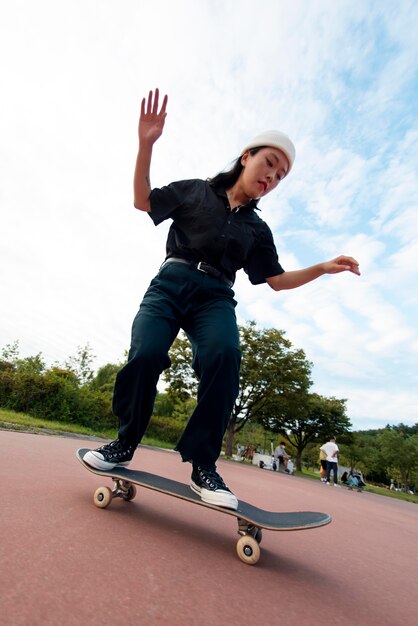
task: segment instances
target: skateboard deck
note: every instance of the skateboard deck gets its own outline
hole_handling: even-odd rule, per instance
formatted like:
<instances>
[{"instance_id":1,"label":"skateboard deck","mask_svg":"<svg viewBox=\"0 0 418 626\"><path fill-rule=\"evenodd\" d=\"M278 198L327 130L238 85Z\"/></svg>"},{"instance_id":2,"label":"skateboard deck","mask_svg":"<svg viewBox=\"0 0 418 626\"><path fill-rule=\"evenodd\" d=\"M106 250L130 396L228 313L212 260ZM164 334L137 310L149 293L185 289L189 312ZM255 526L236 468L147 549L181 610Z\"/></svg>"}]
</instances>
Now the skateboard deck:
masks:
<instances>
[{"instance_id":1,"label":"skateboard deck","mask_svg":"<svg viewBox=\"0 0 418 626\"><path fill-rule=\"evenodd\" d=\"M292 531L316 528L326 525L331 522L331 517L326 513L305 511L293 512L276 512L264 510L240 500L237 511L203 502L199 496L191 490L189 485L167 478L143 471L134 470L119 466L107 471L96 469L85 463L83 459L89 449L83 448L76 451L76 456L82 465L91 472L100 476L111 478L114 484L113 489L106 487L99 487L94 494L94 504L100 508L106 508L115 496L130 502L135 496L137 491L136 486L166 494L235 517L238 522L238 531L240 537L237 543L237 554L242 561L249 564L254 564L259 560L262 535L262 529L277 531Z\"/></svg>"}]
</instances>

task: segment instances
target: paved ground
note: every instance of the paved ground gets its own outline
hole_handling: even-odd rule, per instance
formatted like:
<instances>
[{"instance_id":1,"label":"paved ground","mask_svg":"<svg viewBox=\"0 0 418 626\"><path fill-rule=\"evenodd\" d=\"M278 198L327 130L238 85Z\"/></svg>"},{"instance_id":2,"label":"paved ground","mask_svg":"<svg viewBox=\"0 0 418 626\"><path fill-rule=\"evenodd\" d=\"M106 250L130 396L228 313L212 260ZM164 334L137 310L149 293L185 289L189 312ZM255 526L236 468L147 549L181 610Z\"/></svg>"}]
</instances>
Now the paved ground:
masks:
<instances>
[{"instance_id":1,"label":"paved ground","mask_svg":"<svg viewBox=\"0 0 418 626\"><path fill-rule=\"evenodd\" d=\"M236 523L234 518L149 491L141 491L132 503L115 500L107 510L94 507L91 494L104 480L84 470L74 457L74 450L90 443L86 441L0 430L0 449L2 488L0 503L0 625L13 626L177 625L188 626L230 625L279 626L374 626L415 626L418 608L416 586L418 567L418 507L411 503L326 486L317 482L223 461L219 465L221 473L239 497L269 510L316 510L331 513L334 523L320 529L287 533L264 532L260 562L253 567L241 563L235 555ZM189 479L190 465L181 463L176 453L145 448L137 452L133 466L184 481Z\"/></svg>"}]
</instances>

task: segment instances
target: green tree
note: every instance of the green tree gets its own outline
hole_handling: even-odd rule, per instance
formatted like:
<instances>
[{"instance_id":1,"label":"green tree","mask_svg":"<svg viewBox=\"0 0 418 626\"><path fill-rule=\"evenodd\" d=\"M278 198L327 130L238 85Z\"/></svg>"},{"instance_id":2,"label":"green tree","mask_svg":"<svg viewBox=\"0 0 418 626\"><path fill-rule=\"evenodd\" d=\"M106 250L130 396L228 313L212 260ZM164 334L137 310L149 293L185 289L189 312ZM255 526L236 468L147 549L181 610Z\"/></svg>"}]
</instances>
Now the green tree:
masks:
<instances>
[{"instance_id":1,"label":"green tree","mask_svg":"<svg viewBox=\"0 0 418 626\"><path fill-rule=\"evenodd\" d=\"M253 321L244 326L239 326L240 342L242 353L240 384L240 391L231 415L227 429L225 447L226 454L232 456L234 438L249 420L256 420L262 418L264 407L274 398L279 398L281 394L306 390L311 383L310 378L311 364L307 361L303 350L294 350L290 341L284 338L283 333L275 329L258 330ZM198 381L191 367L192 355L191 347L186 337L180 335L174 342L170 352L172 367L164 372L164 379L168 383L167 394L174 401L176 408L176 415L184 415L186 409L193 410L192 398L196 395Z\"/></svg>"},{"instance_id":2,"label":"green tree","mask_svg":"<svg viewBox=\"0 0 418 626\"><path fill-rule=\"evenodd\" d=\"M79 346L77 349L76 355L69 357L64 366L69 370L75 373L81 385L85 385L91 382L94 376L93 364L95 357L89 344L88 343L83 347Z\"/></svg>"},{"instance_id":3,"label":"green tree","mask_svg":"<svg viewBox=\"0 0 418 626\"><path fill-rule=\"evenodd\" d=\"M99 368L97 372L89 382L89 388L93 390L106 392L111 393L113 392L116 376L121 366L117 364L109 363Z\"/></svg>"},{"instance_id":4,"label":"green tree","mask_svg":"<svg viewBox=\"0 0 418 626\"><path fill-rule=\"evenodd\" d=\"M38 374L43 374L46 370L46 365L43 357L41 353L34 356L30 356L23 359L19 359L17 363L17 367L18 371L22 372Z\"/></svg>"},{"instance_id":5,"label":"green tree","mask_svg":"<svg viewBox=\"0 0 418 626\"><path fill-rule=\"evenodd\" d=\"M228 456L232 454L234 438L243 428L248 421L262 421L274 398L277 404L291 392L297 394L306 392L311 383L310 376L311 366L302 350L293 349L290 341L285 338L283 332L275 329L257 329L255 323L252 321L239 328L242 357L240 383L240 390L228 424L226 436L225 451Z\"/></svg>"},{"instance_id":6,"label":"green tree","mask_svg":"<svg viewBox=\"0 0 418 626\"><path fill-rule=\"evenodd\" d=\"M302 467L302 454L308 444L319 439L327 439L331 436L347 435L351 424L346 414L345 401L334 398L326 398L315 393L311 394L301 392L296 390L278 397L268 404L262 420L264 426L274 432L279 433L294 446L296 453L296 466L299 471Z\"/></svg>"},{"instance_id":7,"label":"green tree","mask_svg":"<svg viewBox=\"0 0 418 626\"><path fill-rule=\"evenodd\" d=\"M163 378L168 385L165 391L167 398L171 405L172 416L183 423L184 425L196 406L196 399L198 383L198 379L192 368L192 363L193 357L191 345L185 334L181 332L174 342L169 353L171 363L171 367L163 371ZM157 411L154 407L154 415Z\"/></svg>"},{"instance_id":8,"label":"green tree","mask_svg":"<svg viewBox=\"0 0 418 626\"><path fill-rule=\"evenodd\" d=\"M339 455L339 463L353 469L360 469L365 474L367 474L367 469L366 460L367 456L364 442L358 433L350 433L350 438L344 442L344 446L340 447L341 452Z\"/></svg>"},{"instance_id":9,"label":"green tree","mask_svg":"<svg viewBox=\"0 0 418 626\"><path fill-rule=\"evenodd\" d=\"M166 391L167 395L172 402L176 405L186 402L196 395L197 391L198 381L197 377L192 368L192 349L189 340L182 331L172 344L169 355L171 363L171 367L163 371L163 379L168 385Z\"/></svg>"},{"instance_id":10,"label":"green tree","mask_svg":"<svg viewBox=\"0 0 418 626\"><path fill-rule=\"evenodd\" d=\"M21 373L36 374L40 374L46 372L46 365L42 354L40 352L36 355L23 358L20 357L19 341L15 340L12 344L8 344L2 349L1 354L0 361L7 364Z\"/></svg>"},{"instance_id":11,"label":"green tree","mask_svg":"<svg viewBox=\"0 0 418 626\"><path fill-rule=\"evenodd\" d=\"M19 341L17 340L12 343L13 344L8 344L2 348L1 356L1 360L14 365L16 364L19 358Z\"/></svg>"},{"instance_id":12,"label":"green tree","mask_svg":"<svg viewBox=\"0 0 418 626\"><path fill-rule=\"evenodd\" d=\"M371 429L369 430L353 432L355 452L354 455L361 458L356 463L356 467L362 470L364 474L368 479L378 483L389 484L389 479L386 470L386 464L380 448L378 444L378 436L384 429ZM345 459L345 451L343 457Z\"/></svg>"},{"instance_id":13,"label":"green tree","mask_svg":"<svg viewBox=\"0 0 418 626\"><path fill-rule=\"evenodd\" d=\"M158 392L156 398L154 405L153 415L169 417L173 416L175 408L174 404L172 400L167 393Z\"/></svg>"},{"instance_id":14,"label":"green tree","mask_svg":"<svg viewBox=\"0 0 418 626\"><path fill-rule=\"evenodd\" d=\"M408 490L413 481L415 472L418 468L418 435L407 436L403 431L396 428L389 427L379 434L377 444L380 449L381 457L385 464L387 473L394 478L399 478L404 486Z\"/></svg>"},{"instance_id":15,"label":"green tree","mask_svg":"<svg viewBox=\"0 0 418 626\"><path fill-rule=\"evenodd\" d=\"M387 426L387 428L391 428L396 431L400 431L402 433L407 437L411 436L412 435L418 435L418 422L414 425L409 426L402 423L399 424L395 426Z\"/></svg>"}]
</instances>

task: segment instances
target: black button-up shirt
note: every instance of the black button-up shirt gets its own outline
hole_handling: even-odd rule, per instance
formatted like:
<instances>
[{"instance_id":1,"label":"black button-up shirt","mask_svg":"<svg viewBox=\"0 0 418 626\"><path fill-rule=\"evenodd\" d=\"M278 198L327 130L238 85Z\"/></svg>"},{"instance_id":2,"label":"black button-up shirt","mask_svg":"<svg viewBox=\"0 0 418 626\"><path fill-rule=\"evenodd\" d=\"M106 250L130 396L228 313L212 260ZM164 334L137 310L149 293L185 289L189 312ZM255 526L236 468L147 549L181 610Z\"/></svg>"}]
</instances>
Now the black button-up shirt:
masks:
<instances>
[{"instance_id":1,"label":"black button-up shirt","mask_svg":"<svg viewBox=\"0 0 418 626\"><path fill-rule=\"evenodd\" d=\"M153 189L150 195L151 210L149 214L156 226L170 217L173 221L168 234L166 249L167 257L181 257L195 262L203 261L213 266L223 273L234 283L236 271L242 268L246 271L252 284L262 284L266 278L285 272L279 262L271 230L255 211L257 201L251 201L247 204L231 211L225 190L215 188L207 181L194 179L174 182L165 187Z\"/></svg>"}]
</instances>

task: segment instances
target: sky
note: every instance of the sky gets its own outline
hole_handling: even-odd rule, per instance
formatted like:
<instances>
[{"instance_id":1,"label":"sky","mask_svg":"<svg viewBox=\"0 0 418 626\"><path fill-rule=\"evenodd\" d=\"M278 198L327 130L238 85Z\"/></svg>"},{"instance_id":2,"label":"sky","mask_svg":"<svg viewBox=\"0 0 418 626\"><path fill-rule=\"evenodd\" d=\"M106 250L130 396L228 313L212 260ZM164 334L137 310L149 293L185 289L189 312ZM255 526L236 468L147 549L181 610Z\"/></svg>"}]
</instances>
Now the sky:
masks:
<instances>
[{"instance_id":1,"label":"sky","mask_svg":"<svg viewBox=\"0 0 418 626\"><path fill-rule=\"evenodd\" d=\"M418 422L418 286L418 104L418 2L406 0L222 0L74 0L64 3L53 0L15 0L0 7L0 350L18 340L21 358L41 353L48 364L62 363L88 344L95 356L94 367L122 361L129 344L131 324L145 290L164 259L168 222L155 227L149 217L133 208L132 179L138 143L137 127L141 98L156 87L169 96L168 113L163 135L153 149L151 186L161 186L177 179L212 176L229 165L249 139L267 129L286 131L296 145L296 159L292 172L273 193L260 201L261 216L272 228L281 263L286 270L302 268L346 253L360 261L361 278L349 273L323 277L298 289L274 293L267 285L252 286L244 272L239 272L235 286L238 323L254 320L260 328L278 328L313 363L311 392L347 399L347 414L356 430Z\"/></svg>"}]
</instances>

